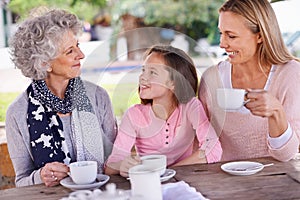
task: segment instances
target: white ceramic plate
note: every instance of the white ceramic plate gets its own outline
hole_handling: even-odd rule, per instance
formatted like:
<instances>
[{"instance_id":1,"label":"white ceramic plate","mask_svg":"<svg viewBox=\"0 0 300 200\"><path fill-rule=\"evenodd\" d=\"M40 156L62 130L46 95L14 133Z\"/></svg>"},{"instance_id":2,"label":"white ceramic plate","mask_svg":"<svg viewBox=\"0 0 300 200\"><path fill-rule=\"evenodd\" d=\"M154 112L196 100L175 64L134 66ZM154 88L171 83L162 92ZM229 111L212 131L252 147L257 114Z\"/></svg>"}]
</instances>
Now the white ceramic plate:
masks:
<instances>
[{"instance_id":1,"label":"white ceramic plate","mask_svg":"<svg viewBox=\"0 0 300 200\"><path fill-rule=\"evenodd\" d=\"M171 169L166 169L165 173L160 177L160 181L163 182L167 181L173 177L175 176L176 172L175 170Z\"/></svg>"},{"instance_id":2,"label":"white ceramic plate","mask_svg":"<svg viewBox=\"0 0 300 200\"><path fill-rule=\"evenodd\" d=\"M235 162L230 162L222 165L221 168L224 171L230 174L235 175L251 175L256 173L260 171L264 168L263 164L257 162L243 161L239 161Z\"/></svg>"},{"instance_id":3,"label":"white ceramic plate","mask_svg":"<svg viewBox=\"0 0 300 200\"><path fill-rule=\"evenodd\" d=\"M73 181L71 177L67 177L61 180L60 183L62 185L65 187L75 191L76 190L86 190L86 189L90 190L98 188L106 183L107 183L110 178L108 175L100 174L98 174L97 177L96 181L94 183L82 185L76 184Z\"/></svg>"}]
</instances>

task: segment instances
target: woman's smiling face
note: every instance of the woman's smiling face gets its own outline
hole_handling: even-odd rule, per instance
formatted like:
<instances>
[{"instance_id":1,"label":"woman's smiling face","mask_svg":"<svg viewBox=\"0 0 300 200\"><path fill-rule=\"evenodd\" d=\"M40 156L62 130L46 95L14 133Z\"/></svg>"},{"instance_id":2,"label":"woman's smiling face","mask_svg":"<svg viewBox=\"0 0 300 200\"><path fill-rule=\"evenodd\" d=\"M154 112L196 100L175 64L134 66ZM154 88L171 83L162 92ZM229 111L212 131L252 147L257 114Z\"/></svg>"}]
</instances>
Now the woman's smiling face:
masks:
<instances>
[{"instance_id":1,"label":"woman's smiling face","mask_svg":"<svg viewBox=\"0 0 300 200\"><path fill-rule=\"evenodd\" d=\"M173 92L172 92L174 88L173 83L170 79L170 75L166 65L163 58L160 54L154 52L147 56L147 57L144 62L141 75L140 74L139 81L139 94L141 99L153 99L153 103L155 101L161 100L169 96L169 95L173 95Z\"/></svg>"},{"instance_id":2,"label":"woman's smiling face","mask_svg":"<svg viewBox=\"0 0 300 200\"><path fill-rule=\"evenodd\" d=\"M220 38L220 47L225 49L229 57L229 61L233 64L238 64L245 63L253 59L257 58L256 53L257 55L258 44L262 42L262 40L259 33L252 33L250 29L246 25L246 19L243 17L230 11L220 12L219 19L219 23L218 27L221 35Z\"/></svg>"}]
</instances>

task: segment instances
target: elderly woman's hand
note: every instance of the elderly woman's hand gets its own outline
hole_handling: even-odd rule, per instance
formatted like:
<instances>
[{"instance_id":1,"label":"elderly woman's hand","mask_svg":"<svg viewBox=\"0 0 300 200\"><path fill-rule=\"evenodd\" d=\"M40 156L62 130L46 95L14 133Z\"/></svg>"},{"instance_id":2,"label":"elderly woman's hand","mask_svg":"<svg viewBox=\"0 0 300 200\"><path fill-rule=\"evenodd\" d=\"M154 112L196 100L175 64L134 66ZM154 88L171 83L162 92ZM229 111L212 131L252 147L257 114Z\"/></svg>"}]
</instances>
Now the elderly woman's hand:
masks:
<instances>
[{"instance_id":1,"label":"elderly woman's hand","mask_svg":"<svg viewBox=\"0 0 300 200\"><path fill-rule=\"evenodd\" d=\"M45 184L45 185L50 187L53 186L58 185L60 181L61 180L67 176L68 176L69 167L66 164L58 162L51 162L53 163L48 163L41 169L40 174L42 180Z\"/></svg>"},{"instance_id":2,"label":"elderly woman's hand","mask_svg":"<svg viewBox=\"0 0 300 200\"><path fill-rule=\"evenodd\" d=\"M267 91L263 90L253 90L249 89L246 97L251 100L245 105L249 110L250 110L253 115L264 117L270 117L274 115L277 111L282 111L283 109L283 107L279 101L274 96L270 95Z\"/></svg>"},{"instance_id":3,"label":"elderly woman's hand","mask_svg":"<svg viewBox=\"0 0 300 200\"><path fill-rule=\"evenodd\" d=\"M128 177L129 176L128 172L130 168L136 165L141 164L141 161L139 156L130 156L126 157L121 163L120 168L120 175L124 177Z\"/></svg>"}]
</instances>

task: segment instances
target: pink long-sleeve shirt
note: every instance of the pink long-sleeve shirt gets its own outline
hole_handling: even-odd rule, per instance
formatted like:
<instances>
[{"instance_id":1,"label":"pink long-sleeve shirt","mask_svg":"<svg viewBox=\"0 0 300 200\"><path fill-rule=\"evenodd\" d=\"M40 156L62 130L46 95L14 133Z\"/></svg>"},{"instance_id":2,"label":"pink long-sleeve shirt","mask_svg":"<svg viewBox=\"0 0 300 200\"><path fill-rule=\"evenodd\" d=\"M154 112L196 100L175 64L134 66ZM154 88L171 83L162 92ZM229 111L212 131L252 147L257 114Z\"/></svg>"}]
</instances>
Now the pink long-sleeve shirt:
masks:
<instances>
[{"instance_id":1,"label":"pink long-sleeve shirt","mask_svg":"<svg viewBox=\"0 0 300 200\"><path fill-rule=\"evenodd\" d=\"M280 161L287 161L293 158L299 149L300 127L300 94L299 90L300 86L300 63L296 61L291 61L281 66L276 66L268 83L268 92L279 100L283 107L289 124L291 129L292 133L288 140L279 148L274 148L270 146L268 136L269 134L268 119L253 115L249 112L226 112L218 107L216 99L216 88L223 87L222 79L220 76L220 71L222 67L227 67L230 63L225 61L216 66L214 66L206 70L202 77L199 90L199 96L208 116L218 135L220 135L220 140L223 150L222 161L237 160L260 157L271 156Z\"/></svg>"},{"instance_id":2,"label":"pink long-sleeve shirt","mask_svg":"<svg viewBox=\"0 0 300 200\"><path fill-rule=\"evenodd\" d=\"M199 148L205 151L206 156L208 163L216 162L220 160L222 152L221 146L218 137L210 124L200 101L196 98L192 98L187 104L180 104L171 115L168 120L163 120L156 117L152 109L150 104L145 105L139 104L133 106L128 109L124 115L115 141L112 153L109 157L107 163L122 161L127 156L131 154L131 150L134 145L138 154L141 156L151 154L163 154L167 156L167 165L169 166L178 162L190 156L193 152L193 146L195 137L197 137L199 144Z\"/></svg>"}]
</instances>

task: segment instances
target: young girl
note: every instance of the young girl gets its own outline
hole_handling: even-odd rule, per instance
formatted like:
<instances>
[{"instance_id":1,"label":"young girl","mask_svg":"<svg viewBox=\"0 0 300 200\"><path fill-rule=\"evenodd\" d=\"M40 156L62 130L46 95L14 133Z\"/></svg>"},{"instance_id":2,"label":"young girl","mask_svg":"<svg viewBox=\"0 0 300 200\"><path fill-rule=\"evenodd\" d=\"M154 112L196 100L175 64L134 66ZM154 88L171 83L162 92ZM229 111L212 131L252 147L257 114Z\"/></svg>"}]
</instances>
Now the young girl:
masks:
<instances>
[{"instance_id":1,"label":"young girl","mask_svg":"<svg viewBox=\"0 0 300 200\"><path fill-rule=\"evenodd\" d=\"M163 154L167 156L167 165L183 165L197 163L210 163L219 161L221 157L222 151L217 135L208 120L201 103L195 96L197 90L198 80L195 66L191 58L183 51L171 46L159 45L155 45L146 52L141 74L139 78L139 95L141 100L141 104L134 105L127 110L123 117L116 140L115 141L112 153L107 160L105 171L106 174L118 174L127 177L129 168L133 166L141 163L139 156L154 154ZM196 136L199 146L196 151L193 151L193 145ZM134 146L137 156L131 156L131 151Z\"/></svg>"}]
</instances>

